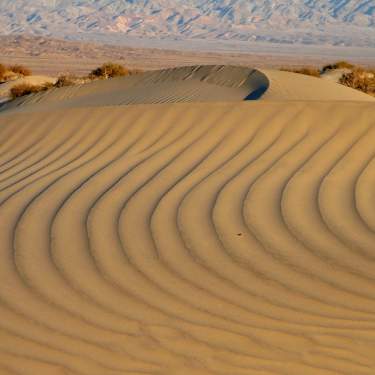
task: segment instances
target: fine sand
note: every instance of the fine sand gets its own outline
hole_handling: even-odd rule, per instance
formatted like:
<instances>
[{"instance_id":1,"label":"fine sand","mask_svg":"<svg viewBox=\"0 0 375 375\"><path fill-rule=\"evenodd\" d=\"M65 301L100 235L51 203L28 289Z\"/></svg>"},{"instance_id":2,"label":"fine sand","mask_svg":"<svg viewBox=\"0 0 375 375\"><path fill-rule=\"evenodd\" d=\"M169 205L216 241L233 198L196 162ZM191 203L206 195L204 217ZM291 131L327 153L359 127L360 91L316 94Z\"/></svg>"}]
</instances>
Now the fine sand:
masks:
<instances>
[{"instance_id":1,"label":"fine sand","mask_svg":"<svg viewBox=\"0 0 375 375\"><path fill-rule=\"evenodd\" d=\"M0 374L51 375L143 375L375 375L375 99L328 81L282 72L241 70L229 67L208 67L159 72L159 80L135 78L102 81L79 87L65 88L23 99L1 108L0 122ZM197 84L193 97L183 94L188 82ZM250 96L259 100L242 101ZM188 70L192 77L183 80ZM206 74L197 77L201 68Z\"/></svg>"},{"instance_id":2,"label":"fine sand","mask_svg":"<svg viewBox=\"0 0 375 375\"><path fill-rule=\"evenodd\" d=\"M335 83L304 75L274 70L258 70L244 67L224 66L193 66L155 71L107 80L98 80L91 83L54 89L34 95L23 97L8 104L6 109L41 111L66 108L77 108L99 106L172 103L183 102L236 102L244 100L299 101L371 101L375 99L363 93Z\"/></svg>"}]
</instances>

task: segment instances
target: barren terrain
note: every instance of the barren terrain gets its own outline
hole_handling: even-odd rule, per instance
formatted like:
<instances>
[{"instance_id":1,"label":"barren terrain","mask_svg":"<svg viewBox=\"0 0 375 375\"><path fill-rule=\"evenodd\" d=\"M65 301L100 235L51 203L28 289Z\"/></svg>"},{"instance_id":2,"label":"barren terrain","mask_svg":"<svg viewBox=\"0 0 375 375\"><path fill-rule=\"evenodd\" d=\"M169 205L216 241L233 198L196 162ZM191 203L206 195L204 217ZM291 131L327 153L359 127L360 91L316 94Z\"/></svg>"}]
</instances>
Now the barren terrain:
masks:
<instances>
[{"instance_id":1,"label":"barren terrain","mask_svg":"<svg viewBox=\"0 0 375 375\"><path fill-rule=\"evenodd\" d=\"M19 99L0 108L0 374L35 375L142 375L373 375L375 371L375 192L375 98L325 80L284 72L221 66L175 69L57 89Z\"/></svg>"}]
</instances>

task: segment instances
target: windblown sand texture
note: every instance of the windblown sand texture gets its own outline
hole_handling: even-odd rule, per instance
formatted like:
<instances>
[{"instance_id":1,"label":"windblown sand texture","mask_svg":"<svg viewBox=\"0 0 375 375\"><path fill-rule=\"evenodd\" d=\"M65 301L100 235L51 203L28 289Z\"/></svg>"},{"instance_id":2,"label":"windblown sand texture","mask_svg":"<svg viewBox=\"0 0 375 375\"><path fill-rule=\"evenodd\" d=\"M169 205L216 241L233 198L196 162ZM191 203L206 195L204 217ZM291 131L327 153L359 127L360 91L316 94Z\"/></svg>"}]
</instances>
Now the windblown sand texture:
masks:
<instances>
[{"instance_id":1,"label":"windblown sand texture","mask_svg":"<svg viewBox=\"0 0 375 375\"><path fill-rule=\"evenodd\" d=\"M323 80L269 71L256 73L267 78L267 89L258 101L239 101L257 89L249 71L243 69L243 80L237 78L238 68L223 68L227 74L227 83L214 79L210 89L196 95L201 102L190 103L118 105L142 102L140 82L132 99L127 80L102 81L78 88L68 88L30 97L0 111L0 374L51 375L73 374L88 375L150 374L161 375L375 375L375 101L370 97ZM182 101L178 78L172 87L160 92L160 101ZM150 82L144 90L144 102L150 103L156 92L149 93ZM119 96L124 82L124 96L110 106L110 99ZM219 68L205 68L212 79ZM223 85L219 102L215 102L217 87ZM298 80L303 85L313 79L316 86L298 86ZM242 86L251 87L241 98Z\"/></svg>"}]
</instances>

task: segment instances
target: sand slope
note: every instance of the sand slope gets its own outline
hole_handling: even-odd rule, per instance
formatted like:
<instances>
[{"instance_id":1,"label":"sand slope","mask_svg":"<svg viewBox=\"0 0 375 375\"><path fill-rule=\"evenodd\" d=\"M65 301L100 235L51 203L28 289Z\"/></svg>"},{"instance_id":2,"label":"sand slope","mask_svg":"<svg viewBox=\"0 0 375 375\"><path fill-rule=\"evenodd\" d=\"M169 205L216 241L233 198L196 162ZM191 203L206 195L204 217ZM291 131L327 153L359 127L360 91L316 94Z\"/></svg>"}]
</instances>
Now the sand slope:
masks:
<instances>
[{"instance_id":1,"label":"sand slope","mask_svg":"<svg viewBox=\"0 0 375 375\"><path fill-rule=\"evenodd\" d=\"M23 111L85 107L116 105L173 103L184 102L236 102L244 100L251 100L290 101L297 100L320 101L375 101L372 97L363 93L335 83L304 75L274 70L258 70L249 68L232 66L194 66L147 72L142 74L111 79L105 81L101 80L77 86L60 88L20 98L6 105L3 109L15 109Z\"/></svg>"},{"instance_id":2,"label":"sand slope","mask_svg":"<svg viewBox=\"0 0 375 375\"><path fill-rule=\"evenodd\" d=\"M334 82L320 78L313 77L301 74L275 70L262 70L262 73L265 74L270 82L269 88L264 94L261 99L264 100L286 100L291 101L295 100L316 101L346 101L350 100L359 101L370 101L374 100L372 97L364 93Z\"/></svg>"},{"instance_id":3,"label":"sand slope","mask_svg":"<svg viewBox=\"0 0 375 375\"><path fill-rule=\"evenodd\" d=\"M52 375L57 374L108 375L122 374L195 375L217 374L234 375L373 375L375 371L375 276L374 259L375 237L374 193L375 179L375 105L371 102L316 102L255 101L231 103L199 103L75 108L29 113L2 112L0 121L0 374Z\"/></svg>"},{"instance_id":4,"label":"sand slope","mask_svg":"<svg viewBox=\"0 0 375 375\"><path fill-rule=\"evenodd\" d=\"M257 70L248 68L227 66L192 66L156 71L152 71L130 76L116 78L108 80L98 80L87 84L57 89L35 95L21 98L8 106L10 108L17 106L36 107L40 110L44 108L66 108L92 106L141 104L149 104L187 102L196 102L241 101L248 97L257 99L267 90L269 83L266 75Z\"/></svg>"}]
</instances>

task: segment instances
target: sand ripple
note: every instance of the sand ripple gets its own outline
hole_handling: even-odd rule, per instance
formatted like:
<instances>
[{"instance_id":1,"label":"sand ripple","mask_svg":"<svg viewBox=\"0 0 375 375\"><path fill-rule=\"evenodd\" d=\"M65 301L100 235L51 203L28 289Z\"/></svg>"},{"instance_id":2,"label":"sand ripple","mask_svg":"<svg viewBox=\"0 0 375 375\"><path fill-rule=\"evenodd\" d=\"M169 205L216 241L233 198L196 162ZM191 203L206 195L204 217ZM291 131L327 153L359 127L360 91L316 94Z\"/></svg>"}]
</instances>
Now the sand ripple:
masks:
<instances>
[{"instance_id":1,"label":"sand ripple","mask_svg":"<svg viewBox=\"0 0 375 375\"><path fill-rule=\"evenodd\" d=\"M373 103L254 102L250 103L160 105L57 110L53 112L5 114L0 117L0 374L71 374L94 375L125 374L338 375L373 375L375 371L375 142L375 109Z\"/></svg>"}]
</instances>

